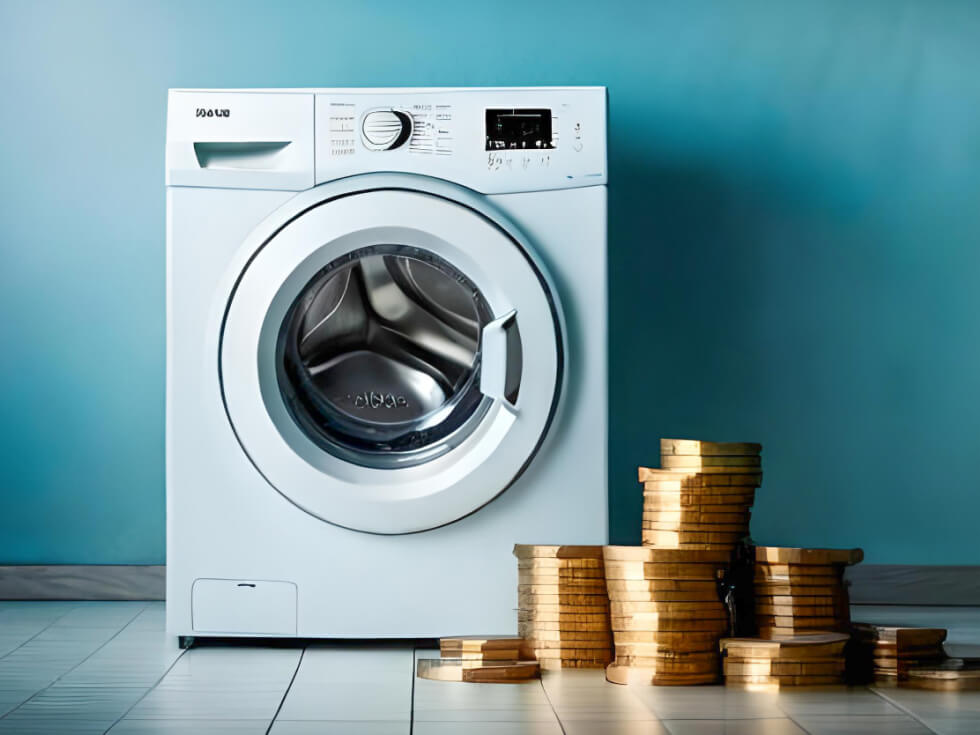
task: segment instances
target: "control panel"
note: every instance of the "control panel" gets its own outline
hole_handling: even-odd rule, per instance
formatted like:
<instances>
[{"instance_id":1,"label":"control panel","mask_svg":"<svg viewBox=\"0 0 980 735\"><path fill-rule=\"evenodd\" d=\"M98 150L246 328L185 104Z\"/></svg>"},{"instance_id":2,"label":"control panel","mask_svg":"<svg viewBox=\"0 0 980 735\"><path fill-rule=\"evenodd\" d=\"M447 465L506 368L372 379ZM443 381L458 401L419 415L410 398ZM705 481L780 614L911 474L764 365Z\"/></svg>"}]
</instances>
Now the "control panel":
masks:
<instances>
[{"instance_id":1,"label":"control panel","mask_svg":"<svg viewBox=\"0 0 980 735\"><path fill-rule=\"evenodd\" d=\"M606 100L604 88L517 88L505 89L323 91L316 94L316 183L374 170L417 173L453 181L485 193L502 193L606 184Z\"/></svg>"},{"instance_id":2,"label":"control panel","mask_svg":"<svg viewBox=\"0 0 980 735\"><path fill-rule=\"evenodd\" d=\"M558 88L356 89L290 90L172 90L168 107L168 185L286 189L297 190L347 176L376 172L414 173L448 180L484 193L508 193L606 184L606 91L600 87Z\"/></svg>"}]
</instances>

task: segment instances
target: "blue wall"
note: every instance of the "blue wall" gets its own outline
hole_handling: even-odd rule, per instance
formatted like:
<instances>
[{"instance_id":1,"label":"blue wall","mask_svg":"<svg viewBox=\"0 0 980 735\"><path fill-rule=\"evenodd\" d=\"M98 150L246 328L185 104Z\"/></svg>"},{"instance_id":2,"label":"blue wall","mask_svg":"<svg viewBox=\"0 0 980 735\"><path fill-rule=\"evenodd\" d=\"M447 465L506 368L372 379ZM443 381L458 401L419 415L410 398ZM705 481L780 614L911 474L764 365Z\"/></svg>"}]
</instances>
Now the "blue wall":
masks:
<instances>
[{"instance_id":1,"label":"blue wall","mask_svg":"<svg viewBox=\"0 0 980 735\"><path fill-rule=\"evenodd\" d=\"M0 562L157 563L164 559L164 124L167 87L602 84L609 86L611 126L611 516L614 541L638 541L636 464L656 462L659 435L764 441L766 478L752 523L757 541L780 544L865 546L869 562L980 563L975 527L980 505L975 469L980 449L980 74L980 5L969 2L628 2L607 4L567 2L12 2L0 0L0 238Z\"/></svg>"}]
</instances>

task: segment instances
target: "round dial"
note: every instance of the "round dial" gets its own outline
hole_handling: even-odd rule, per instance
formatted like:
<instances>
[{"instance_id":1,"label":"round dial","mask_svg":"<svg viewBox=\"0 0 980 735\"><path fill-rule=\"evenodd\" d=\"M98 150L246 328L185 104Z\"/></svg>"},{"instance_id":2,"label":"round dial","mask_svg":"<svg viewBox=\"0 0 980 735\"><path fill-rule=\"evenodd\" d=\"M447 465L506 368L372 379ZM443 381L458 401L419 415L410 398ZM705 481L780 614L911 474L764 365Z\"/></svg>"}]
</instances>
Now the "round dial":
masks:
<instances>
[{"instance_id":1,"label":"round dial","mask_svg":"<svg viewBox=\"0 0 980 735\"><path fill-rule=\"evenodd\" d=\"M412 132L412 119L409 114L399 110L389 109L376 109L368 112L363 116L361 133L364 145L370 150L379 151L391 150L400 147L408 140Z\"/></svg>"}]
</instances>

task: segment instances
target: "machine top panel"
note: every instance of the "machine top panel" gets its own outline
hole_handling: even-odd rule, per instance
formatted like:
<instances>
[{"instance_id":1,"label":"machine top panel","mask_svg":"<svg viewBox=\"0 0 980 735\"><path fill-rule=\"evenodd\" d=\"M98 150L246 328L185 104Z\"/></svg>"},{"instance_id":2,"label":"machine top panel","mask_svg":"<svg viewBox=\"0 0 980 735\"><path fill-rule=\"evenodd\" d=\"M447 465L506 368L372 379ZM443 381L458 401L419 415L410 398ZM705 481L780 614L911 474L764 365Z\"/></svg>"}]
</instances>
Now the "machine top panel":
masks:
<instances>
[{"instance_id":1,"label":"machine top panel","mask_svg":"<svg viewBox=\"0 0 980 735\"><path fill-rule=\"evenodd\" d=\"M485 193L505 193L606 185L606 91L604 87L520 88L330 89L306 90L171 90L168 111L167 184L188 186L298 190L347 176L378 171L416 173L452 181Z\"/></svg>"}]
</instances>

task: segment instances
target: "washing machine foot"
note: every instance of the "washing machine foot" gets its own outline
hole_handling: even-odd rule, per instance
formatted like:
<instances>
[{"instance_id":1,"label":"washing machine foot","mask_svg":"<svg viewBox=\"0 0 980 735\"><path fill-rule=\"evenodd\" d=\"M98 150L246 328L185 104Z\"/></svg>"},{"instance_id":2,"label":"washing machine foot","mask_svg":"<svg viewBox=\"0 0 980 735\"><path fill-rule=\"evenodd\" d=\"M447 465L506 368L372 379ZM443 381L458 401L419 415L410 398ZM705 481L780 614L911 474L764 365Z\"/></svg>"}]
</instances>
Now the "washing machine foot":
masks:
<instances>
[{"instance_id":1,"label":"washing machine foot","mask_svg":"<svg viewBox=\"0 0 980 735\"><path fill-rule=\"evenodd\" d=\"M193 646L195 642L195 638L192 636L178 636L178 644L181 649L189 649Z\"/></svg>"}]
</instances>

